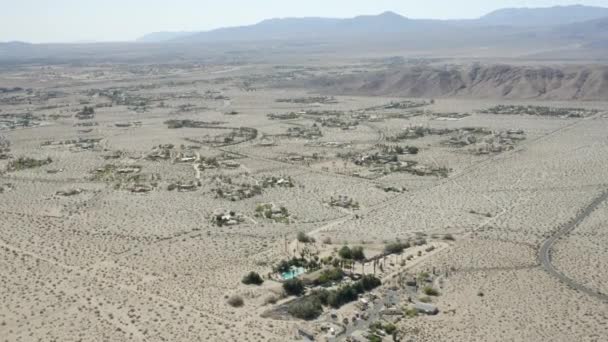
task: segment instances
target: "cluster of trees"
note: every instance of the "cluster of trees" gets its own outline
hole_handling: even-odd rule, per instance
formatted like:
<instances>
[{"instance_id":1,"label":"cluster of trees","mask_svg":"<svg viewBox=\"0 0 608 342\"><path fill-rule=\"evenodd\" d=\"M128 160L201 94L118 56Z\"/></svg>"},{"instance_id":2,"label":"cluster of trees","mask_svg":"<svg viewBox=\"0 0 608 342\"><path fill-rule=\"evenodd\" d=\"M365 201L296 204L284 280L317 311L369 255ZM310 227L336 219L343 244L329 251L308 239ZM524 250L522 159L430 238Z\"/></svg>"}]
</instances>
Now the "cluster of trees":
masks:
<instances>
[{"instance_id":1,"label":"cluster of trees","mask_svg":"<svg viewBox=\"0 0 608 342\"><path fill-rule=\"evenodd\" d=\"M530 105L526 106L522 105L498 105L481 111L481 113L494 114L502 114L511 115L515 114L519 115L524 114L528 115L547 116L562 116L578 118L590 115L597 113L597 110L593 110L581 108L561 108L542 106L534 106Z\"/></svg>"},{"instance_id":2,"label":"cluster of trees","mask_svg":"<svg viewBox=\"0 0 608 342\"><path fill-rule=\"evenodd\" d=\"M283 283L283 288L285 292L289 295L299 296L303 294L305 289L304 283L299 279L295 278L293 278L288 280Z\"/></svg>"},{"instance_id":3,"label":"cluster of trees","mask_svg":"<svg viewBox=\"0 0 608 342\"><path fill-rule=\"evenodd\" d=\"M351 248L347 246L343 246L338 252L339 256L344 259L357 261L359 262L365 260L365 255L362 247L358 246Z\"/></svg>"},{"instance_id":4,"label":"cluster of trees","mask_svg":"<svg viewBox=\"0 0 608 342\"><path fill-rule=\"evenodd\" d=\"M170 129L177 129L186 127L187 128L201 128L212 125L212 123L210 123L199 121L189 120L185 119L187 120L168 120L164 122L168 127Z\"/></svg>"},{"instance_id":5,"label":"cluster of trees","mask_svg":"<svg viewBox=\"0 0 608 342\"><path fill-rule=\"evenodd\" d=\"M335 267L335 268L324 270L318 278L313 281L313 284L317 286L324 286L332 282L336 282L342 280L344 276L344 273L342 269Z\"/></svg>"},{"instance_id":6,"label":"cluster of trees","mask_svg":"<svg viewBox=\"0 0 608 342\"><path fill-rule=\"evenodd\" d=\"M256 206L254 217L263 217L274 220L275 222L284 223L288 223L290 222L289 218L290 214L287 208L283 206L279 206L279 211L276 211L274 205L270 203L263 203Z\"/></svg>"},{"instance_id":7,"label":"cluster of trees","mask_svg":"<svg viewBox=\"0 0 608 342\"><path fill-rule=\"evenodd\" d=\"M389 145L379 145L380 150L385 153L402 155L405 154L410 154L414 155L419 153L419 148L414 146L409 146Z\"/></svg>"},{"instance_id":8,"label":"cluster of trees","mask_svg":"<svg viewBox=\"0 0 608 342\"><path fill-rule=\"evenodd\" d=\"M84 107L80 112L79 114L86 115L93 115L95 112L94 108L91 106L92 107L86 106L84 106Z\"/></svg>"},{"instance_id":9,"label":"cluster of trees","mask_svg":"<svg viewBox=\"0 0 608 342\"><path fill-rule=\"evenodd\" d=\"M323 311L323 306L329 306L334 308L338 308L350 302L357 300L359 295L367 291L370 291L381 285L381 280L372 275L364 275L361 279L351 284L342 286L335 290L315 290L307 297L301 300L295 302L288 307L288 312L295 317L303 319L313 319L319 316Z\"/></svg>"},{"instance_id":10,"label":"cluster of trees","mask_svg":"<svg viewBox=\"0 0 608 342\"><path fill-rule=\"evenodd\" d=\"M300 258L292 257L294 258L281 260L278 264L273 267L273 271L279 273L287 272L293 267L302 267L307 270L313 270L317 269L321 266L316 259L318 258L314 258L310 260L304 258Z\"/></svg>"},{"instance_id":11,"label":"cluster of trees","mask_svg":"<svg viewBox=\"0 0 608 342\"><path fill-rule=\"evenodd\" d=\"M294 317L306 320L311 320L316 318L321 315L323 311L323 307L321 303L317 298L313 297L307 297L296 303L291 304L288 308L288 313Z\"/></svg>"}]
</instances>

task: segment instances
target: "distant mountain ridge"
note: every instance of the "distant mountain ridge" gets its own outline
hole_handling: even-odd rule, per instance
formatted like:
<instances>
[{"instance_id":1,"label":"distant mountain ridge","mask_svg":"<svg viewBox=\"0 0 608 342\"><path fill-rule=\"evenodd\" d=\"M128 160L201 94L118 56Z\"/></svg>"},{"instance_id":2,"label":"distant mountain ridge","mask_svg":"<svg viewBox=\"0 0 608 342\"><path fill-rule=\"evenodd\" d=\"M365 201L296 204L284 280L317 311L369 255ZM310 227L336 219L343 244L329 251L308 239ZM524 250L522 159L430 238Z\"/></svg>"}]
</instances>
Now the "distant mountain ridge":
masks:
<instances>
[{"instance_id":1,"label":"distant mountain ridge","mask_svg":"<svg viewBox=\"0 0 608 342\"><path fill-rule=\"evenodd\" d=\"M147 34L137 39L137 41L144 42L163 42L172 40L191 35L198 33L196 32L190 32L183 31L179 32L156 32Z\"/></svg>"},{"instance_id":2,"label":"distant mountain ridge","mask_svg":"<svg viewBox=\"0 0 608 342\"><path fill-rule=\"evenodd\" d=\"M127 62L177 60L200 60L202 55L213 61L230 61L279 59L286 55L301 57L311 53L320 56L342 55L357 56L407 56L413 58L518 58L553 61L562 60L580 60L602 63L608 63L608 9L599 7L570 6L535 9L508 9L496 11L478 19L458 20L411 19L392 12L344 19L328 18L290 18L268 19L254 25L222 28L205 32L160 32L144 36L138 43L128 42L84 44L30 44L18 42L0 43L0 65L31 63L89 62L96 60L115 60Z\"/></svg>"},{"instance_id":3,"label":"distant mountain ridge","mask_svg":"<svg viewBox=\"0 0 608 342\"><path fill-rule=\"evenodd\" d=\"M282 18L268 19L252 25L222 28L201 32L161 32L147 35L139 39L140 42L219 42L252 41L292 39L324 39L339 38L364 34L410 34L422 31L443 31L447 34L453 34L453 30L497 26L509 27L515 31L527 28L547 28L608 18L608 8L577 5L571 6L559 6L544 8L513 8L501 9L490 13L478 19L458 20L410 19L390 11L375 15L366 15L343 19L314 17L302 18Z\"/></svg>"},{"instance_id":4,"label":"distant mountain ridge","mask_svg":"<svg viewBox=\"0 0 608 342\"><path fill-rule=\"evenodd\" d=\"M579 22L588 21L608 17L608 8L578 5L572 5L570 6L557 6L545 8L507 8L494 11L478 19L478 22L493 25L535 27L563 25Z\"/></svg>"}]
</instances>

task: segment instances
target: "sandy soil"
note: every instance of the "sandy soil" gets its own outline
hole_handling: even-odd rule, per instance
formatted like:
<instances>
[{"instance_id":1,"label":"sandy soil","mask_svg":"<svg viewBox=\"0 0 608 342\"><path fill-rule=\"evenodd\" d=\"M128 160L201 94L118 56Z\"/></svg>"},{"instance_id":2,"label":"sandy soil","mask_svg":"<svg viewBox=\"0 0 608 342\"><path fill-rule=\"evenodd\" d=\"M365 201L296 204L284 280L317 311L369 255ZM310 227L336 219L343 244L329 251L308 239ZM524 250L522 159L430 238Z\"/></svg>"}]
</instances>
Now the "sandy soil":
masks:
<instances>
[{"instance_id":1,"label":"sandy soil","mask_svg":"<svg viewBox=\"0 0 608 342\"><path fill-rule=\"evenodd\" d=\"M293 341L296 328L316 323L262 318L268 295L280 296L281 284L269 279L260 287L242 285L241 277L253 270L266 278L278 261L290 255L297 232L309 232L327 254L345 244L362 245L370 256L381 252L385 242L423 237L443 248L405 270L395 263L382 274L391 280L397 273L437 269L441 275L441 296L432 300L441 310L437 316L398 320L398 332L417 341L601 341L608 333L606 305L559 282L541 268L536 256L541 242L607 188L608 146L606 142L608 102L500 102L600 109L600 113L584 118L553 118L524 115L490 115L477 112L499 102L442 98L424 107L424 115L411 115L416 109L368 112L385 120L360 121L352 130L321 126L322 138L310 139L284 136L290 127L312 127L317 117L309 111L338 111L349 117L368 109L404 99L386 97L338 96L332 104L275 102L279 99L315 96L308 89L270 88L273 80L285 78L285 69L267 65L143 69L127 66L24 68L2 71L2 81L34 89L31 93L0 94L0 114L33 115L39 126L0 128L0 136L10 142L10 158L0 161L0 341ZM607 211L606 203L553 247L554 266L576 281L598 291L608 292L604 225ZM455 130L465 127L482 127L493 131L524 130L526 138L505 152L476 155L464 148L445 146L443 136L432 135L390 143L387 139L413 126ZM420 147L418 155L399 155L398 160L451 169L445 177L396 171L380 173L336 155L347 152L362 155L378 152L378 143ZM258 195L233 202L215 195L219 176L229 176L234 184L259 184L266 177L292 177L294 187L267 187ZM289 210L290 224L255 216L257 204L274 203ZM241 127L255 128L257 135L250 140L197 143L237 130ZM242 214L244 220L237 225L217 227L210 216L220 208ZM217 122L209 127L169 129L164 121L172 119ZM19 157L53 161L48 165L12 171L8 168ZM69 144L48 146L44 143L80 139L101 138L94 147L81 149ZM329 206L330 197L347 196L360 203L358 209ZM138 166L139 173L123 174L114 171L97 178L95 171L108 165L122 168ZM157 146L173 144L169 159L145 159ZM269 120L267 113L309 112L294 120ZM439 121L433 113L463 112L471 115L455 121ZM94 118L81 120L74 117L85 105L95 107ZM192 192L167 189L175 182L194 182ZM229 295L243 296L245 305L235 309L226 303ZM217 168L200 168L203 158L220 160ZM195 154L195 161L175 161L180 152ZM455 242L439 241L447 234L453 234ZM134 185L145 186L145 192L131 192ZM265 134L275 143L264 147ZM298 75L306 70L295 68L289 76ZM329 70L320 68L310 72L323 73ZM319 243L328 237L332 245ZM326 146L339 141L345 146ZM394 113L408 114L395 119Z\"/></svg>"}]
</instances>

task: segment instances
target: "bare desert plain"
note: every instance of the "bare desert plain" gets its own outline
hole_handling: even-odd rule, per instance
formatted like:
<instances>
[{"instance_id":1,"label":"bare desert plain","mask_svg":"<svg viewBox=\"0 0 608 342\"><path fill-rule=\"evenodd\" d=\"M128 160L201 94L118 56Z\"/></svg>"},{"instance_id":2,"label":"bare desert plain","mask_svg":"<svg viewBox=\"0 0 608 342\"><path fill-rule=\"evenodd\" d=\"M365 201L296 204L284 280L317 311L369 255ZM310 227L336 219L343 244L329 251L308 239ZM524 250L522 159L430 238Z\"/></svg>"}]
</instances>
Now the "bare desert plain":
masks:
<instances>
[{"instance_id":1,"label":"bare desert plain","mask_svg":"<svg viewBox=\"0 0 608 342\"><path fill-rule=\"evenodd\" d=\"M35 64L0 68L0 122L0 341L280 341L303 340L340 341L604 341L608 340L608 233L604 231L608 213L608 103L599 98L567 101L556 95L538 96L479 94L427 97L386 96L373 80L353 81L360 73L391 69L386 60L370 59L342 61L301 58L290 63L269 62L144 64L131 63ZM345 80L359 85L356 90L343 87Z\"/></svg>"}]
</instances>

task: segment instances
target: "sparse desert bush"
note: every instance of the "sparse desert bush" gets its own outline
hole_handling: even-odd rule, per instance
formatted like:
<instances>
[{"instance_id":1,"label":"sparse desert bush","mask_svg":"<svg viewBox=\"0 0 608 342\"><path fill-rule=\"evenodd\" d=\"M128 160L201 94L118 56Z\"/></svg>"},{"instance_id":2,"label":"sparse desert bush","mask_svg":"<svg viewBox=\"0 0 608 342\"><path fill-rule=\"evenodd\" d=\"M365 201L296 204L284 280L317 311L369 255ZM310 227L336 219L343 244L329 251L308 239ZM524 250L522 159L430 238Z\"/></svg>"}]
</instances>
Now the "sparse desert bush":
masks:
<instances>
[{"instance_id":1,"label":"sparse desert bush","mask_svg":"<svg viewBox=\"0 0 608 342\"><path fill-rule=\"evenodd\" d=\"M427 286L423 288L423 293L427 295L428 296L439 296L439 291L434 288L430 286Z\"/></svg>"},{"instance_id":2,"label":"sparse desert bush","mask_svg":"<svg viewBox=\"0 0 608 342\"><path fill-rule=\"evenodd\" d=\"M52 163L52 159L49 157L45 159L40 160L27 157L19 157L19 158L10 162L7 167L7 171L11 172L16 171L27 169L35 168L40 167Z\"/></svg>"},{"instance_id":3,"label":"sparse desert bush","mask_svg":"<svg viewBox=\"0 0 608 342\"><path fill-rule=\"evenodd\" d=\"M368 341L373 342L381 342L383 341L382 337L380 337L376 335L371 334L370 336L369 334Z\"/></svg>"},{"instance_id":4,"label":"sparse desert bush","mask_svg":"<svg viewBox=\"0 0 608 342\"><path fill-rule=\"evenodd\" d=\"M397 329L395 325L391 323L386 323L384 324L380 321L376 321L370 325L370 330L374 331L382 330L387 334L392 335L396 330Z\"/></svg>"},{"instance_id":5,"label":"sparse desert bush","mask_svg":"<svg viewBox=\"0 0 608 342\"><path fill-rule=\"evenodd\" d=\"M410 243L408 242L403 243L398 241L397 242L389 243L386 244L384 249L385 253L390 254L399 254L403 252L406 249L410 247Z\"/></svg>"},{"instance_id":6,"label":"sparse desert bush","mask_svg":"<svg viewBox=\"0 0 608 342\"><path fill-rule=\"evenodd\" d=\"M384 331L388 334L391 335L397 330L397 329L395 325L391 323L388 323L383 326Z\"/></svg>"},{"instance_id":7,"label":"sparse desert bush","mask_svg":"<svg viewBox=\"0 0 608 342\"><path fill-rule=\"evenodd\" d=\"M415 241L415 245L420 246L427 244L427 240L423 238L419 239Z\"/></svg>"},{"instance_id":8,"label":"sparse desert bush","mask_svg":"<svg viewBox=\"0 0 608 342\"><path fill-rule=\"evenodd\" d=\"M241 307L244 305L244 301L242 297L237 295L234 295L230 297L227 302L230 306L235 307Z\"/></svg>"},{"instance_id":9,"label":"sparse desert bush","mask_svg":"<svg viewBox=\"0 0 608 342\"><path fill-rule=\"evenodd\" d=\"M432 301L430 297L426 296L419 298L419 301L423 303L430 303Z\"/></svg>"},{"instance_id":10,"label":"sparse desert bush","mask_svg":"<svg viewBox=\"0 0 608 342\"><path fill-rule=\"evenodd\" d=\"M252 271L242 278L242 283L248 285L254 284L252 285L261 285L264 281L261 276L257 273Z\"/></svg>"},{"instance_id":11,"label":"sparse desert bush","mask_svg":"<svg viewBox=\"0 0 608 342\"><path fill-rule=\"evenodd\" d=\"M298 232L297 236L297 240L302 243L310 243L314 242L314 239L308 236L306 233L302 232Z\"/></svg>"},{"instance_id":12,"label":"sparse desert bush","mask_svg":"<svg viewBox=\"0 0 608 342\"><path fill-rule=\"evenodd\" d=\"M264 299L264 303L265 305L274 304L278 301L277 297L274 295L269 295Z\"/></svg>"},{"instance_id":13,"label":"sparse desert bush","mask_svg":"<svg viewBox=\"0 0 608 342\"><path fill-rule=\"evenodd\" d=\"M414 308L409 308L409 307L404 309L404 314L405 312L406 317L411 318L416 317L418 315L418 311Z\"/></svg>"},{"instance_id":14,"label":"sparse desert bush","mask_svg":"<svg viewBox=\"0 0 608 342\"><path fill-rule=\"evenodd\" d=\"M455 239L452 234L445 234L443 238L445 240L452 241L456 240Z\"/></svg>"}]
</instances>

